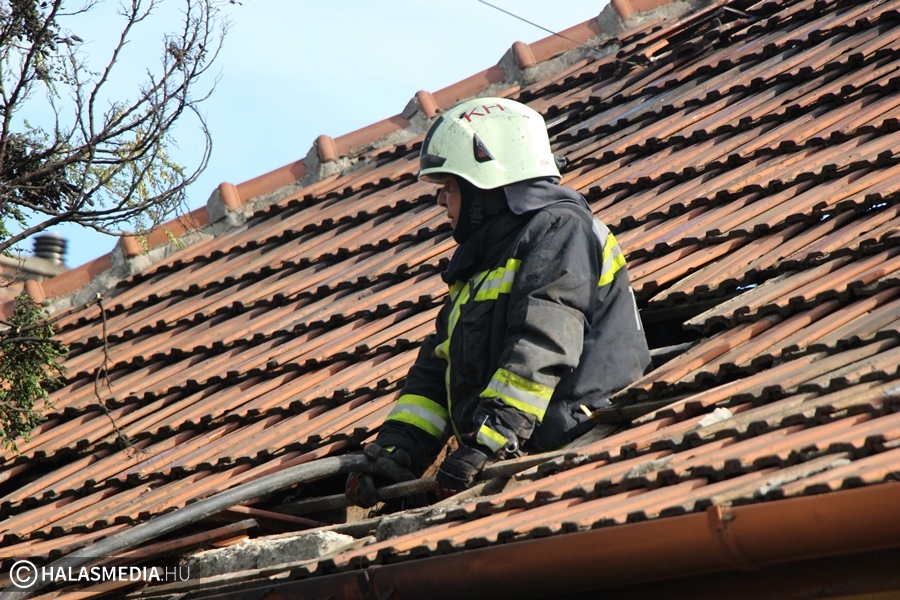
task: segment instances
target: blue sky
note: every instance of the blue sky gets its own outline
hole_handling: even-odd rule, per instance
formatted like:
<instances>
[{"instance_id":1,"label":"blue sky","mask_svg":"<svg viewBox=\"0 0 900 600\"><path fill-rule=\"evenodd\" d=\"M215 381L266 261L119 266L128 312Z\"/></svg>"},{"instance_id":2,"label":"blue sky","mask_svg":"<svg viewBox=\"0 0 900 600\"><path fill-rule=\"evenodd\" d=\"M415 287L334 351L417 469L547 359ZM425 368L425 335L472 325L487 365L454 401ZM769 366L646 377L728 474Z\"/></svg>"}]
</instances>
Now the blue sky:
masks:
<instances>
[{"instance_id":1,"label":"blue sky","mask_svg":"<svg viewBox=\"0 0 900 600\"><path fill-rule=\"evenodd\" d=\"M202 106L215 144L208 168L188 191L189 209L201 208L220 182L240 183L304 157L319 134L339 136L401 112L411 97L420 89L436 91L497 63L514 41L534 42L550 34L475 0L336 0L328 3L291 0L242 0L243 4L227 7L232 24L215 69L220 78L213 97ZM494 4L557 32L598 15L606 3L583 0L490 0ZM54 229L69 239L68 266L73 268L111 251L117 239L73 226ZM189 165L199 151L199 139L187 128L179 132L175 158ZM155 51L133 53L128 58L140 72L140 62L156 55ZM101 16L92 16L96 31L111 30L116 26ZM31 242L22 245L30 250Z\"/></svg>"}]
</instances>

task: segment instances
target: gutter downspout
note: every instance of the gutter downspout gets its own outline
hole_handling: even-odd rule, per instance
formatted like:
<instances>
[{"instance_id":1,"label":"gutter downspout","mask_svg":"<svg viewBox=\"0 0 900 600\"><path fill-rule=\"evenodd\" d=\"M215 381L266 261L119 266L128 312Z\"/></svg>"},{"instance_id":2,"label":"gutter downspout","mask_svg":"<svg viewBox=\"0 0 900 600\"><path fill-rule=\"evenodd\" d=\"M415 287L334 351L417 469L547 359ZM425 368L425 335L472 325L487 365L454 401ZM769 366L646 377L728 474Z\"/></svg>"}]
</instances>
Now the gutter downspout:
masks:
<instances>
[{"instance_id":1,"label":"gutter downspout","mask_svg":"<svg viewBox=\"0 0 900 600\"><path fill-rule=\"evenodd\" d=\"M432 600L527 598L553 597L564 591L570 594L722 571L756 569L789 562L900 547L900 487L890 482L848 490L727 508L714 505L704 512L494 546L396 564L391 564L228 593L221 598L258 599L268 594L280 598L368 600L375 597L394 600L425 598Z\"/></svg>"}]
</instances>

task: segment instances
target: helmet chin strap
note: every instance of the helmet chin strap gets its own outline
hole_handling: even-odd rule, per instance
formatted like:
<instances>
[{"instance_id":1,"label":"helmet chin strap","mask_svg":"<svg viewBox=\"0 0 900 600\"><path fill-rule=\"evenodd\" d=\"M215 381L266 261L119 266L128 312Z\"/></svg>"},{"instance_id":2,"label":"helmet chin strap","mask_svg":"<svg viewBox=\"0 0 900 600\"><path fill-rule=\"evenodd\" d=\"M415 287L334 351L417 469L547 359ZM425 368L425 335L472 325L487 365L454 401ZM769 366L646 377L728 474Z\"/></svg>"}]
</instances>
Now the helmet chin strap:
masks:
<instances>
[{"instance_id":1,"label":"helmet chin strap","mask_svg":"<svg viewBox=\"0 0 900 600\"><path fill-rule=\"evenodd\" d=\"M477 192L476 191L471 206L469 209L469 218L472 229L474 231L478 229L482 226L484 218L484 210L482 194Z\"/></svg>"}]
</instances>

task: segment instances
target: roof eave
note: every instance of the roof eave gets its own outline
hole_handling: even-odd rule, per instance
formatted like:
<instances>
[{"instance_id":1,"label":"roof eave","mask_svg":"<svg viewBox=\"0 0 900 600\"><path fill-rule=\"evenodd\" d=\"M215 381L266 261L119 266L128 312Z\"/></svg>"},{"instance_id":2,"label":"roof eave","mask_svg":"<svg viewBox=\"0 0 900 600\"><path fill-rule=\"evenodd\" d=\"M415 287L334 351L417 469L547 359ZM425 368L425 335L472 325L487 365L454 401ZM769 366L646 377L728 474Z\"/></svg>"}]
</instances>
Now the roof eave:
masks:
<instances>
[{"instance_id":1,"label":"roof eave","mask_svg":"<svg viewBox=\"0 0 900 600\"><path fill-rule=\"evenodd\" d=\"M282 598L340 597L349 600L375 598L484 599L557 597L561 594L583 593L728 571L755 570L800 561L900 548L900 505L896 502L898 487L891 482L866 487L736 507L710 506L707 511L482 548L424 559L391 564L228 593L229 598L258 598L275 591ZM883 585L874 578L871 585Z\"/></svg>"}]
</instances>

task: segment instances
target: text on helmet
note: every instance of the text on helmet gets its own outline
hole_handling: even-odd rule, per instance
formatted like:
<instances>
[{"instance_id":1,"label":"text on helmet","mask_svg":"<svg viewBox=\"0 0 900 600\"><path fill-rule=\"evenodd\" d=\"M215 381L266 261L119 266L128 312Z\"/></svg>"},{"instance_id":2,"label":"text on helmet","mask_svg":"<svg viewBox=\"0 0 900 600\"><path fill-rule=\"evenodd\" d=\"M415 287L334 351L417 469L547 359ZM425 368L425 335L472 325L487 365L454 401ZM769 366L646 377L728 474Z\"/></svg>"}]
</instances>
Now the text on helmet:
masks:
<instances>
[{"instance_id":1,"label":"text on helmet","mask_svg":"<svg viewBox=\"0 0 900 600\"><path fill-rule=\"evenodd\" d=\"M465 118L468 122L472 122L472 117L481 117L489 115L492 109L498 109L503 112L505 109L502 105L498 104L493 105L484 105L479 108L474 109L468 112L464 112L460 115L460 119ZM482 109L484 113L479 112Z\"/></svg>"}]
</instances>

